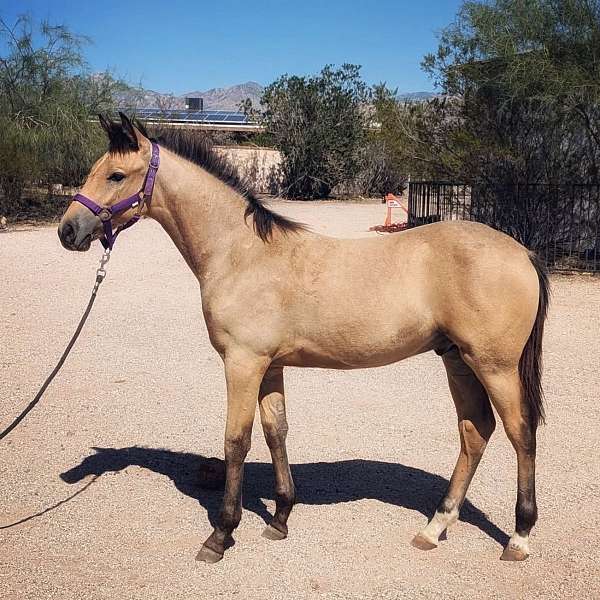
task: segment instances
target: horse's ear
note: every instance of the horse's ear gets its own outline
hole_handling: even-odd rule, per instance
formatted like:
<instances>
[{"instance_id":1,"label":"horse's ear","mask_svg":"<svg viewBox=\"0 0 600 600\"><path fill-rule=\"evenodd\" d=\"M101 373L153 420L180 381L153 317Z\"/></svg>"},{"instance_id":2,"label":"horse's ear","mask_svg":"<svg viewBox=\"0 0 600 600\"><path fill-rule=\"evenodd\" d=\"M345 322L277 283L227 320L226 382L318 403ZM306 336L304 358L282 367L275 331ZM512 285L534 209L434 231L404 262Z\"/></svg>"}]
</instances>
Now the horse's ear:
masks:
<instances>
[{"instance_id":1,"label":"horse's ear","mask_svg":"<svg viewBox=\"0 0 600 600\"><path fill-rule=\"evenodd\" d=\"M129 141L131 149L135 151L139 150L139 145L137 135L133 125L131 121L127 115L122 112L118 112L121 120L121 125L122 131Z\"/></svg>"},{"instance_id":2,"label":"horse's ear","mask_svg":"<svg viewBox=\"0 0 600 600\"><path fill-rule=\"evenodd\" d=\"M121 153L134 152L139 150L138 137L131 122L127 116L120 112L121 122L113 122L110 118L100 114L98 115L99 121L102 127L107 134L109 139L109 152L117 152Z\"/></svg>"},{"instance_id":3,"label":"horse's ear","mask_svg":"<svg viewBox=\"0 0 600 600\"><path fill-rule=\"evenodd\" d=\"M108 135L110 136L112 128L112 122L107 119L103 114L98 114L98 118L101 126Z\"/></svg>"}]
</instances>

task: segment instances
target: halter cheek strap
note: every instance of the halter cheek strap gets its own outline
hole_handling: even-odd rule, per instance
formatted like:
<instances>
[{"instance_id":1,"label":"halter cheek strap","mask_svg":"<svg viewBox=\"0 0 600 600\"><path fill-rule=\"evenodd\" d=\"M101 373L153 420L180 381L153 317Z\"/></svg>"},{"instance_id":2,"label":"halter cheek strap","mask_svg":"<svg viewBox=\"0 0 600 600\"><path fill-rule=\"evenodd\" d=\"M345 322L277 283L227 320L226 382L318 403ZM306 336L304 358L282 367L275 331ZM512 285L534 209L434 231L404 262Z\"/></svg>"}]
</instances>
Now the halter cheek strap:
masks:
<instances>
[{"instance_id":1,"label":"halter cheek strap","mask_svg":"<svg viewBox=\"0 0 600 600\"><path fill-rule=\"evenodd\" d=\"M135 224L141 217L140 211L126 222L113 230L112 219L122 213L137 206L142 207L145 202L149 203L152 197L156 176L160 163L159 146L153 142L151 158L142 188L135 194L125 199L121 200L109 207L101 206L89 198L81 194L77 194L73 197L73 201L77 201L90 210L95 216L99 217L103 224L104 236L100 241L105 249L112 250L113 246L118 235L124 230Z\"/></svg>"}]
</instances>

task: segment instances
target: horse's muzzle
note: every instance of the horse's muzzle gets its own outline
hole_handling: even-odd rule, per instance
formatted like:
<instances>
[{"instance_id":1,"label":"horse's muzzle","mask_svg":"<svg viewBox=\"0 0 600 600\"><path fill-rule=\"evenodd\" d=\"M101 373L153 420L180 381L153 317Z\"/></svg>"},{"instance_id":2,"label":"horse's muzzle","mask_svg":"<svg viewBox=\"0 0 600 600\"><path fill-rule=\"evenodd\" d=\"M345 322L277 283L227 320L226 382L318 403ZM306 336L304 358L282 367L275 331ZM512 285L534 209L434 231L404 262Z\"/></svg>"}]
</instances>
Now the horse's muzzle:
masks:
<instances>
[{"instance_id":1,"label":"horse's muzzle","mask_svg":"<svg viewBox=\"0 0 600 600\"><path fill-rule=\"evenodd\" d=\"M91 243L95 238L94 233L99 223L90 223L91 219L85 217L77 216L78 217L62 220L58 228L58 236L64 248L74 251L85 251L89 250ZM94 216L93 221L98 221Z\"/></svg>"}]
</instances>

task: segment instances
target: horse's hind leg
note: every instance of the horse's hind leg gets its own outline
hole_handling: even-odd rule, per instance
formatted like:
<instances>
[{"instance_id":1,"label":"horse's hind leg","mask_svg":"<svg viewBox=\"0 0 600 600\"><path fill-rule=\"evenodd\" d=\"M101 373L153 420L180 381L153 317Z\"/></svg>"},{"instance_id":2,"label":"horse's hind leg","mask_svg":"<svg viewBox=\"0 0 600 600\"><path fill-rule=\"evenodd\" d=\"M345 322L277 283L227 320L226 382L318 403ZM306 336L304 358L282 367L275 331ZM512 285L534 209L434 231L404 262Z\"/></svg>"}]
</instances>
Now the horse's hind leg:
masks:
<instances>
[{"instance_id":1,"label":"horse's hind leg","mask_svg":"<svg viewBox=\"0 0 600 600\"><path fill-rule=\"evenodd\" d=\"M453 347L442 356L447 373L451 393L456 407L460 440L460 452L446 493L440 502L434 515L428 524L412 541L412 545L420 549L427 550L435 548L442 533L456 522L469 485L473 477L485 449L487 443L495 428L495 420L488 396L486 391L471 369L462 359L457 348Z\"/></svg>"},{"instance_id":2,"label":"horse's hind leg","mask_svg":"<svg viewBox=\"0 0 600 600\"><path fill-rule=\"evenodd\" d=\"M279 367L271 367L265 375L259 393L259 403L261 420L266 441L271 453L275 479L275 490L276 510L272 522L264 529L263 536L275 540L285 539L288 531L287 522L295 500L295 489L288 461L286 446L286 440L288 428L286 414L284 392L283 369Z\"/></svg>"},{"instance_id":3,"label":"horse's hind leg","mask_svg":"<svg viewBox=\"0 0 600 600\"><path fill-rule=\"evenodd\" d=\"M535 487L536 425L530 420L528 408L524 402L523 391L517 367L507 371L480 372L480 377L488 392L490 398L502 421L507 435L516 452L518 465L516 513L516 529L502 555L502 560L518 561L526 559L529 554L529 534L537 519L537 509Z\"/></svg>"}]
</instances>

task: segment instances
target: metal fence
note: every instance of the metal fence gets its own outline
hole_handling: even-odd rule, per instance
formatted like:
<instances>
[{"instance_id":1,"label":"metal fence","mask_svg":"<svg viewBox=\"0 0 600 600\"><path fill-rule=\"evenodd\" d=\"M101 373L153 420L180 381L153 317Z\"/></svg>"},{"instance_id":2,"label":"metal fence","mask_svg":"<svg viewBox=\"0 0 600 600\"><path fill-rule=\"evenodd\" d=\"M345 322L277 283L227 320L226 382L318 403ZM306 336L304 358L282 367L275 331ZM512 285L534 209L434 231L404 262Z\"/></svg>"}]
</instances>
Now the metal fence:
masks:
<instances>
[{"instance_id":1,"label":"metal fence","mask_svg":"<svg viewBox=\"0 0 600 600\"><path fill-rule=\"evenodd\" d=\"M537 252L552 270L572 270L600 272L600 185L592 184L525 184L502 186L483 184L466 185L460 183L431 181L427 182L409 182L408 223L411 227L438 221L464 219L485 223L512 236L527 247Z\"/></svg>"}]
</instances>

